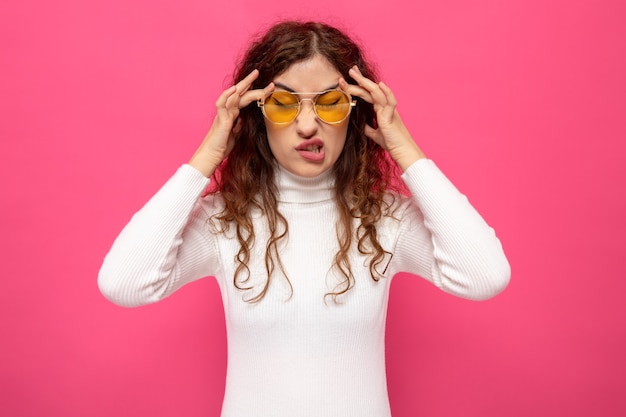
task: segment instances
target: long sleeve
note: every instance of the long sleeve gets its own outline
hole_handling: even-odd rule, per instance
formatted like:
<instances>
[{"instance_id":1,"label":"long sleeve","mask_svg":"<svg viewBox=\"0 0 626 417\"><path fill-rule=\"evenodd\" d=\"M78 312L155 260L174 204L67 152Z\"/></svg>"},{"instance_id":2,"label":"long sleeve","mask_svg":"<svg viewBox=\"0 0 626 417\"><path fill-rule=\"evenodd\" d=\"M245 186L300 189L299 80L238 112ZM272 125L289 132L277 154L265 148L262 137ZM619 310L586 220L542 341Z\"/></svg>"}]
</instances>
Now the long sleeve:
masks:
<instances>
[{"instance_id":1,"label":"long sleeve","mask_svg":"<svg viewBox=\"0 0 626 417\"><path fill-rule=\"evenodd\" d=\"M408 204L401 219L399 234L395 249L393 262L394 272L407 272L417 274L430 281L442 290L461 297L476 300L482 300L495 296L507 286L510 278L510 267L502 248L501 244L494 231L456 188L436 166L432 160L423 159L418 161L405 171L402 178L412 194L412 204Z\"/></svg>"},{"instance_id":2,"label":"long sleeve","mask_svg":"<svg viewBox=\"0 0 626 417\"><path fill-rule=\"evenodd\" d=\"M207 230L208 215L199 202L209 180L189 165L183 165L146 204L143 208L136 213L117 238L105 258L98 277L98 285L104 296L116 304L128 307L138 306L155 302L166 297L185 284L208 275L214 275L219 265L219 256L216 244Z\"/></svg>"}]
</instances>

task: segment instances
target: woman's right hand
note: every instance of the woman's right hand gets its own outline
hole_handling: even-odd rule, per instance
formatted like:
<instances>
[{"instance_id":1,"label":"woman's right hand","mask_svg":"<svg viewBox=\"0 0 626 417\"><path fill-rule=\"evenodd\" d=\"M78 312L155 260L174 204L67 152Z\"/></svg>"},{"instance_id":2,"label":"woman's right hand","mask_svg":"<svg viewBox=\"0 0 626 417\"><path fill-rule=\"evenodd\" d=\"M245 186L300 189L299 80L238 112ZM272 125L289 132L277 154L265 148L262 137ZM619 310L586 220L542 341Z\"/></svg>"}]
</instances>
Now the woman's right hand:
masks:
<instances>
[{"instance_id":1,"label":"woman's right hand","mask_svg":"<svg viewBox=\"0 0 626 417\"><path fill-rule=\"evenodd\" d=\"M203 173L206 177L210 177L218 166L230 153L234 144L234 137L233 133L240 109L264 97L275 88L273 82L263 89L250 90L252 83L257 79L259 72L255 69L241 81L223 92L216 102L216 115L210 128L203 141L190 160L189 164Z\"/></svg>"}]
</instances>

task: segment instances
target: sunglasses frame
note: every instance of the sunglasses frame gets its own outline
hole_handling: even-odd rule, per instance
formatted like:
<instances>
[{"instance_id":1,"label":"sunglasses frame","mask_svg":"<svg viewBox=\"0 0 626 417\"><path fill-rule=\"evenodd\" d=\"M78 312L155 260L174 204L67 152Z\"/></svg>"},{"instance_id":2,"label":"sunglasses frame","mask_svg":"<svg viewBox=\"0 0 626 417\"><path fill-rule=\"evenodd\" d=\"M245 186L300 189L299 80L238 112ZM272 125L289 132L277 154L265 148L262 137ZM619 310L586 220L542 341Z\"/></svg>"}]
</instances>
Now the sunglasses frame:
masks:
<instances>
[{"instance_id":1,"label":"sunglasses frame","mask_svg":"<svg viewBox=\"0 0 626 417\"><path fill-rule=\"evenodd\" d=\"M257 101L257 106L260 107L265 118L273 124L284 125L291 123L296 120L296 119L300 113L302 106L302 102L307 100L312 101L314 113L319 120L327 124L334 125L342 122L349 117L353 107L355 107L357 103L349 94L342 90L338 89L331 89L320 92L295 92L284 90L277 90L272 92L265 97ZM298 103L298 108L296 113L292 120L284 122L275 122L268 117L265 111L265 102L270 96L277 92L284 92L296 96ZM321 118L317 112L316 103L318 98L323 95L330 92L334 92L336 91L342 93L346 98L347 96L350 105L349 109L345 116L340 120L332 122L327 121ZM311 98L300 98L301 95L315 95Z\"/></svg>"}]
</instances>

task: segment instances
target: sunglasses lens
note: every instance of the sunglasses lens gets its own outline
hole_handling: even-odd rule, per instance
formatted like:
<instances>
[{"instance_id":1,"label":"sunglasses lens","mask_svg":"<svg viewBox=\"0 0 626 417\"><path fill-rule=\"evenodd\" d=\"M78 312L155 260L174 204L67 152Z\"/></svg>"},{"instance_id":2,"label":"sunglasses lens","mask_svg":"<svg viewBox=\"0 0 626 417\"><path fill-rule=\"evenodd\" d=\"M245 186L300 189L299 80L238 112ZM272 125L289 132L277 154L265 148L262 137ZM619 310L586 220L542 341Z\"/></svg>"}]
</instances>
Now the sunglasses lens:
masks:
<instances>
[{"instance_id":1,"label":"sunglasses lens","mask_svg":"<svg viewBox=\"0 0 626 417\"><path fill-rule=\"evenodd\" d=\"M287 123L293 121L296 117L298 113L299 103L296 96L286 91L276 91L266 98L264 105L264 111L267 118L274 123Z\"/></svg>"},{"instance_id":2,"label":"sunglasses lens","mask_svg":"<svg viewBox=\"0 0 626 417\"><path fill-rule=\"evenodd\" d=\"M324 121L330 123L336 123L345 119L351 110L351 105L349 97L341 91L337 90L331 90L319 96L318 97L315 104L315 109L319 118Z\"/></svg>"},{"instance_id":3,"label":"sunglasses lens","mask_svg":"<svg viewBox=\"0 0 626 417\"><path fill-rule=\"evenodd\" d=\"M286 91L275 91L268 96L263 103L263 110L266 117L272 122L280 124L290 123L295 120L298 114L300 105L297 95ZM337 123L343 121L350 113L352 104L349 97L343 92L338 90L330 90L318 96L315 100L315 111L319 119L327 123Z\"/></svg>"}]
</instances>

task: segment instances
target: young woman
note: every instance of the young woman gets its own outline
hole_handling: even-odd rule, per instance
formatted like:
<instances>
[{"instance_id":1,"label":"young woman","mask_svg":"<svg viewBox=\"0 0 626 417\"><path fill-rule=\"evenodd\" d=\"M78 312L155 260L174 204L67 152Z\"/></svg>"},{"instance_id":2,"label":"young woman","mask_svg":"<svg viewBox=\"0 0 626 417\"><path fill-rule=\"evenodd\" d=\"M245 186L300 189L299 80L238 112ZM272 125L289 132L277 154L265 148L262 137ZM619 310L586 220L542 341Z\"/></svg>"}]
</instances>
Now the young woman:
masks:
<instances>
[{"instance_id":1,"label":"young woman","mask_svg":"<svg viewBox=\"0 0 626 417\"><path fill-rule=\"evenodd\" d=\"M198 150L124 228L105 259L98 279L102 293L113 302L125 306L137 306L159 301L191 281L208 276L216 277L222 294L228 333L228 369L222 417L282 416L390 416L385 377L384 337L387 302L392 277L401 271L419 275L452 295L478 300L495 296L508 284L510 269L496 235L469 203L422 152L401 121L392 90L377 78L356 44L337 29L320 23L282 22L252 44L235 74L234 85L219 95L214 122Z\"/></svg>"}]
</instances>

